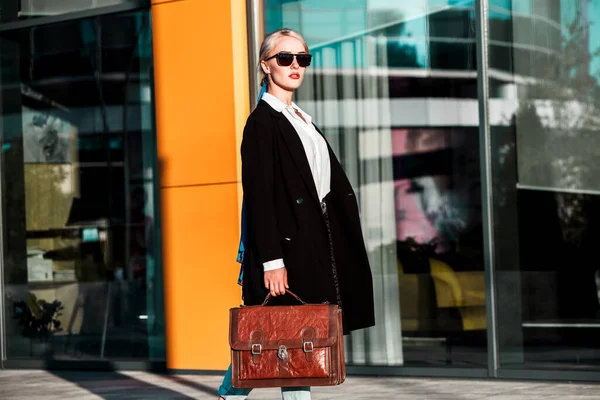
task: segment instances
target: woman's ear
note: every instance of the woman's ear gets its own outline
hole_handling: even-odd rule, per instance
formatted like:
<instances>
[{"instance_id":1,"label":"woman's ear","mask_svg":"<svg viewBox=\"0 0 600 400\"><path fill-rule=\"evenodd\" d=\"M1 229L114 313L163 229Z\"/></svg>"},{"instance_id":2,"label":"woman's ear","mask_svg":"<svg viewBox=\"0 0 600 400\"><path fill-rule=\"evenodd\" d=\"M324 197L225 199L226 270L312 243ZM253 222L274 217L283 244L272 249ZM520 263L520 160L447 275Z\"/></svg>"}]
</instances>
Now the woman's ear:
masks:
<instances>
[{"instance_id":1,"label":"woman's ear","mask_svg":"<svg viewBox=\"0 0 600 400\"><path fill-rule=\"evenodd\" d=\"M261 61L260 66L261 64L261 69L263 70L264 74L268 75L270 73L269 68L266 62L265 61Z\"/></svg>"}]
</instances>

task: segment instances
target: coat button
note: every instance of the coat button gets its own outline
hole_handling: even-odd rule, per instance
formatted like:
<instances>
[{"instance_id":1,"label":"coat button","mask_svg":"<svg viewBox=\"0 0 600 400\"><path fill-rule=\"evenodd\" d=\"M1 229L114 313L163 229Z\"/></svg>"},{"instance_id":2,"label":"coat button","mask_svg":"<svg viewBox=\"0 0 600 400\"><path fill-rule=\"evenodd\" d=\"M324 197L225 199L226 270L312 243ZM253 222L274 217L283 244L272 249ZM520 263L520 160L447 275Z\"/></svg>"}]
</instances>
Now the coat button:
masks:
<instances>
[{"instance_id":1,"label":"coat button","mask_svg":"<svg viewBox=\"0 0 600 400\"><path fill-rule=\"evenodd\" d=\"M304 200L303 198L298 198L297 200L296 198L296 203L298 204L302 204Z\"/></svg>"}]
</instances>

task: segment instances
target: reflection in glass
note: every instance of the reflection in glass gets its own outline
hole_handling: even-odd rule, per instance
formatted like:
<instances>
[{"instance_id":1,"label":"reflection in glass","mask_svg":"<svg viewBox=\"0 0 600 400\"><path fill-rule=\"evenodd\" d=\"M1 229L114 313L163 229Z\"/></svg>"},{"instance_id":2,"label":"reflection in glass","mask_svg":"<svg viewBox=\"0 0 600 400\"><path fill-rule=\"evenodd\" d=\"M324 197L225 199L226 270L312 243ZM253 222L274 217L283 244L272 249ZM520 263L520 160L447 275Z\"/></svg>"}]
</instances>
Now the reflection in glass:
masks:
<instances>
[{"instance_id":1,"label":"reflection in glass","mask_svg":"<svg viewBox=\"0 0 600 400\"><path fill-rule=\"evenodd\" d=\"M164 332L160 272L156 258L155 141L152 126L151 70L152 62L149 12L141 12L100 17L3 33L0 39L2 78L1 125L3 133L4 252L8 358L83 359L164 359Z\"/></svg>"},{"instance_id":2,"label":"reflection in glass","mask_svg":"<svg viewBox=\"0 0 600 400\"><path fill-rule=\"evenodd\" d=\"M137 0L42 0L29 0L25 1L7 0L0 0L0 21L5 22L58 15L67 13L128 3L135 4L141 2Z\"/></svg>"},{"instance_id":3,"label":"reflection in glass","mask_svg":"<svg viewBox=\"0 0 600 400\"><path fill-rule=\"evenodd\" d=\"M496 260L498 289L499 346L501 366L511 368L587 368L599 366L600 346L597 339L600 326L600 266L595 262L600 232L600 195L598 156L600 124L597 117L600 104L600 75L597 67L600 60L599 1L554 0L533 3L527 11L513 7L511 16L500 24L492 15L491 25L503 26L497 33L503 33L515 64L510 75L493 74L489 85L494 86L491 115L511 110L507 118L497 118L492 130L495 229L498 249Z\"/></svg>"},{"instance_id":4,"label":"reflection in glass","mask_svg":"<svg viewBox=\"0 0 600 400\"><path fill-rule=\"evenodd\" d=\"M477 128L417 128L393 130L393 142L396 232L402 330L405 337L405 358L412 363L435 362L470 365L486 365L485 352L476 348L485 346L486 315L485 300L485 283L482 261L482 244L479 163ZM437 346L422 346L423 342L437 343ZM407 345L412 341L414 348Z\"/></svg>"},{"instance_id":5,"label":"reflection in glass","mask_svg":"<svg viewBox=\"0 0 600 400\"><path fill-rule=\"evenodd\" d=\"M265 31L269 32L284 26L298 30L305 36L314 58L295 101L314 116L316 122L323 130L359 195L364 233L374 278L377 326L347 337L347 363L355 365L382 365L483 367L487 364L485 290L482 241L474 15L474 2L423 0L409 2L356 0L329 2L264 0Z\"/></svg>"}]
</instances>

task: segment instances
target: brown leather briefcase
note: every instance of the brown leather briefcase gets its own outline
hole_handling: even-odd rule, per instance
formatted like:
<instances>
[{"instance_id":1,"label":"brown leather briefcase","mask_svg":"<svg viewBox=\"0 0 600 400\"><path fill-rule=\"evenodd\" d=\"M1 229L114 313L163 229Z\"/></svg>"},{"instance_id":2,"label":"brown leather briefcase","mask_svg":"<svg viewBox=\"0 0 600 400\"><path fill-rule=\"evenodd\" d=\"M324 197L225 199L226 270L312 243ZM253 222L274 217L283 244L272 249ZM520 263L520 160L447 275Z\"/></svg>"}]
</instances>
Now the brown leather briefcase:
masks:
<instances>
[{"instance_id":1,"label":"brown leather briefcase","mask_svg":"<svg viewBox=\"0 0 600 400\"><path fill-rule=\"evenodd\" d=\"M341 309L336 305L326 304L306 304L294 294L286 291L300 301L303 305L289 306L266 306L270 296L269 294L261 306L244 306L230 309L230 338L232 369L232 383L235 388L289 387L294 386L331 386L341 384L345 379L346 374L344 355L344 346Z\"/></svg>"}]
</instances>

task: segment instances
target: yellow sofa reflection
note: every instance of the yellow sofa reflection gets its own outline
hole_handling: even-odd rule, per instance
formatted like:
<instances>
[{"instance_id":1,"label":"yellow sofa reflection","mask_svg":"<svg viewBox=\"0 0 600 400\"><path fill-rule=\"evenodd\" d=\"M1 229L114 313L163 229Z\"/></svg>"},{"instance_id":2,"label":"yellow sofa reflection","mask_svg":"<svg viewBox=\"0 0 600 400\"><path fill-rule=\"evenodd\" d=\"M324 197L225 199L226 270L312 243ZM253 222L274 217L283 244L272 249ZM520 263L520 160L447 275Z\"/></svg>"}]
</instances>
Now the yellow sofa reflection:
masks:
<instances>
[{"instance_id":1,"label":"yellow sofa reflection","mask_svg":"<svg viewBox=\"0 0 600 400\"><path fill-rule=\"evenodd\" d=\"M448 264L433 258L428 258L430 272L412 273L405 273L402 263L398 261L398 271L401 315L402 329L405 335L414 334L418 336L444 336L451 333L482 330L486 330L485 289L485 280L483 271L455 271Z\"/></svg>"}]
</instances>

